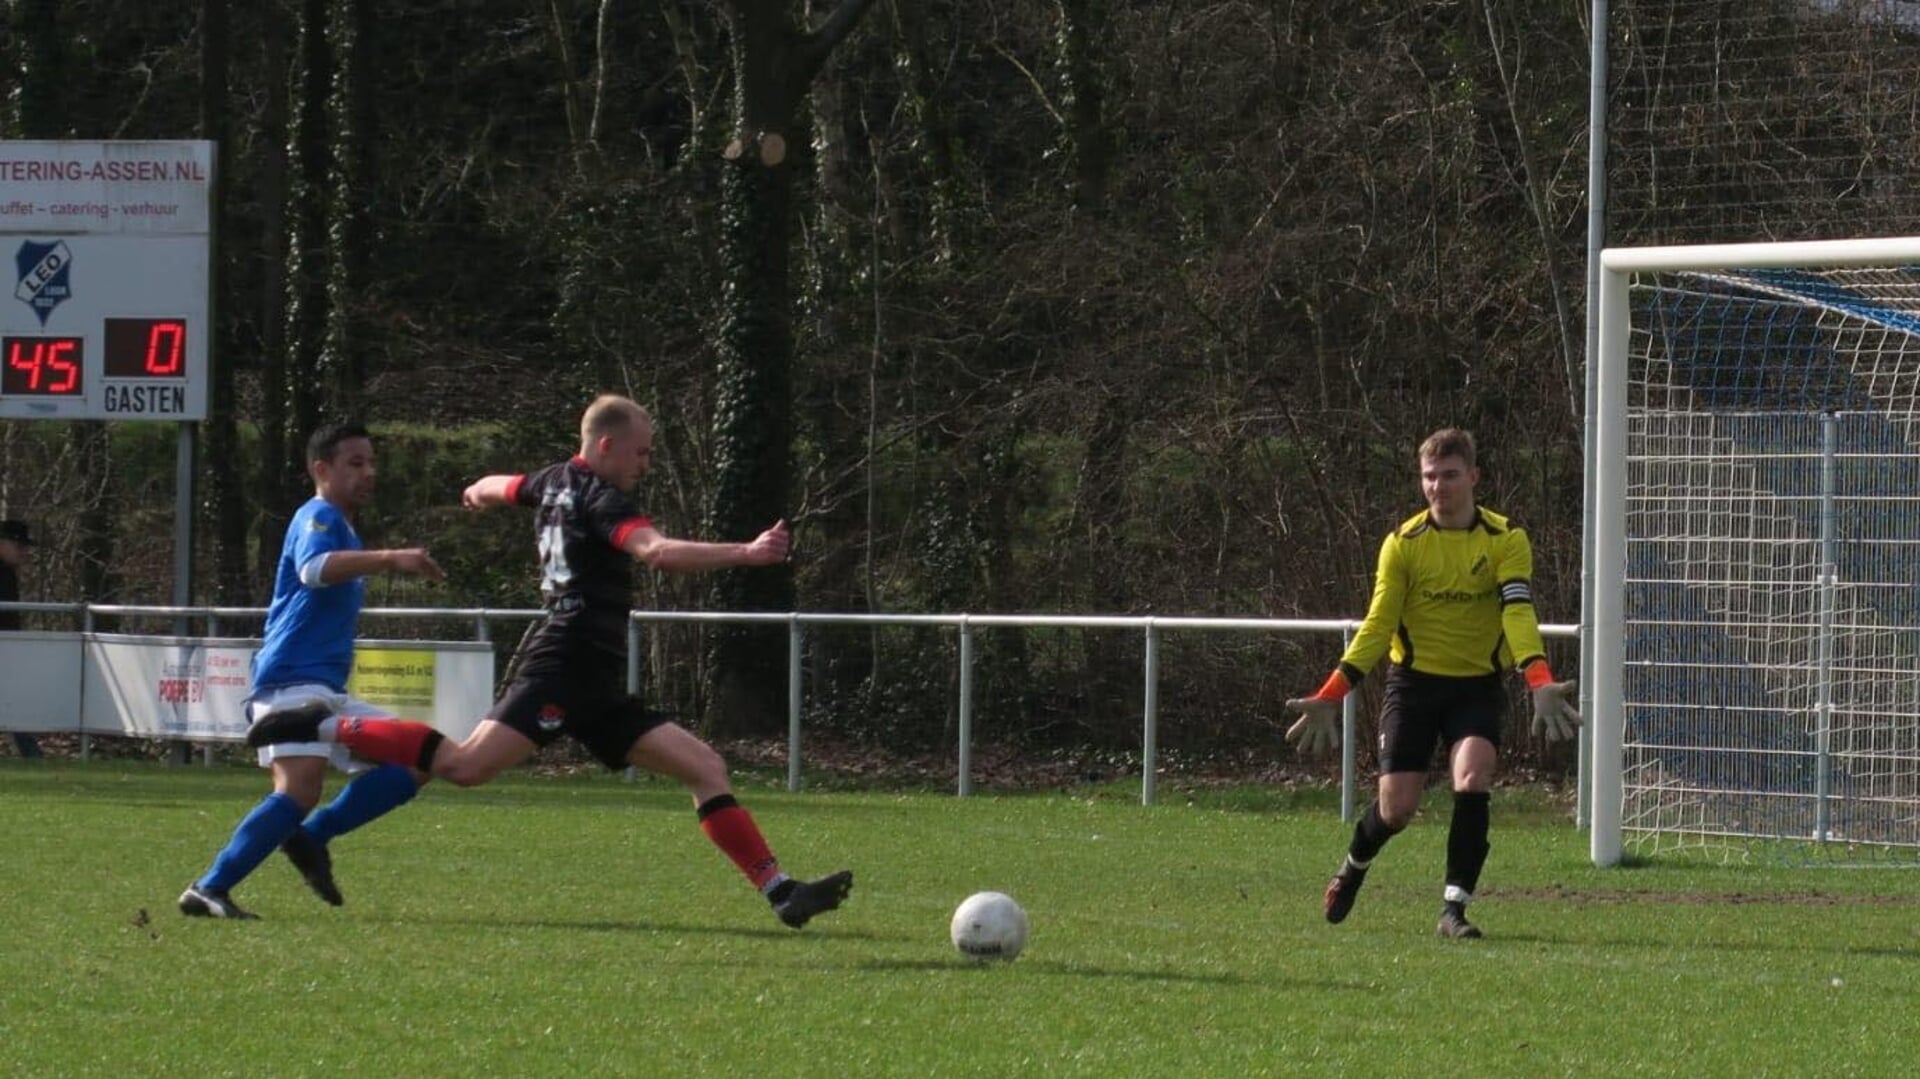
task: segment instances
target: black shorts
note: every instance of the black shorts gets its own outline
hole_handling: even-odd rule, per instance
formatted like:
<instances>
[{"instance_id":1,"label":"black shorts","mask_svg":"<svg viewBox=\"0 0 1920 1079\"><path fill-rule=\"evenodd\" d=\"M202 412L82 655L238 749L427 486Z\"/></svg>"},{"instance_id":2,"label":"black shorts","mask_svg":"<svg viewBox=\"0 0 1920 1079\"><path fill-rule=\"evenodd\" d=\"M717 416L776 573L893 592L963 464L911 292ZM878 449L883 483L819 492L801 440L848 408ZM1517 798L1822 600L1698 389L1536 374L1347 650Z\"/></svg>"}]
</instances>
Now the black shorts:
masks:
<instances>
[{"instance_id":1,"label":"black shorts","mask_svg":"<svg viewBox=\"0 0 1920 1079\"><path fill-rule=\"evenodd\" d=\"M1384 772L1429 771L1437 744L1449 750L1460 740L1473 735L1485 738L1497 748L1508 697L1500 674L1454 678L1427 674L1390 664L1384 686L1379 728L1379 771Z\"/></svg>"},{"instance_id":2,"label":"black shorts","mask_svg":"<svg viewBox=\"0 0 1920 1079\"><path fill-rule=\"evenodd\" d=\"M514 729L543 748L566 733L582 744L609 769L627 768L631 749L643 735L669 721L669 717L646 709L638 698L626 693L620 682L579 672L558 671L518 678L498 700L487 717Z\"/></svg>"}]
</instances>

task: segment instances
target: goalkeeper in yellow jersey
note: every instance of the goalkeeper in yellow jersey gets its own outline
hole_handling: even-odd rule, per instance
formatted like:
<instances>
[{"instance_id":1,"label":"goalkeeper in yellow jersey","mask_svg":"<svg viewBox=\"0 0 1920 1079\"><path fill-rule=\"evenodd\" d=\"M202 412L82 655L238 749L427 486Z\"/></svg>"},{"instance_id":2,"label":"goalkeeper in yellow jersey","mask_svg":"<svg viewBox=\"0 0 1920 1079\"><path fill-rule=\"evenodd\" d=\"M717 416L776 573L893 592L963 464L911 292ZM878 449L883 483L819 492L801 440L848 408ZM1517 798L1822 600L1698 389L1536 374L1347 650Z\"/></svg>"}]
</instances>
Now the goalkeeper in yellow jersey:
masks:
<instances>
[{"instance_id":1,"label":"goalkeeper in yellow jersey","mask_svg":"<svg viewBox=\"0 0 1920 1079\"><path fill-rule=\"evenodd\" d=\"M1354 830L1344 864L1326 887L1326 920L1339 924L1352 909L1369 867L1389 839L1407 826L1417 809L1436 744L1446 748L1454 795L1439 936L1457 939L1482 936L1465 916L1488 852L1489 793L1498 761L1506 668L1519 669L1531 691L1534 732L1551 740L1570 737L1581 719L1573 704L1574 681L1555 681L1546 659L1530 591L1532 556L1527 534L1504 517L1475 504L1478 471L1471 434L1446 428L1428 437L1419 449L1420 480L1428 508L1399 525L1381 544L1371 601L1362 627L1330 676L1314 695L1285 702L1300 717L1286 733L1306 753L1330 749L1338 745L1340 701L1386 653L1389 659L1379 720L1379 793Z\"/></svg>"}]
</instances>

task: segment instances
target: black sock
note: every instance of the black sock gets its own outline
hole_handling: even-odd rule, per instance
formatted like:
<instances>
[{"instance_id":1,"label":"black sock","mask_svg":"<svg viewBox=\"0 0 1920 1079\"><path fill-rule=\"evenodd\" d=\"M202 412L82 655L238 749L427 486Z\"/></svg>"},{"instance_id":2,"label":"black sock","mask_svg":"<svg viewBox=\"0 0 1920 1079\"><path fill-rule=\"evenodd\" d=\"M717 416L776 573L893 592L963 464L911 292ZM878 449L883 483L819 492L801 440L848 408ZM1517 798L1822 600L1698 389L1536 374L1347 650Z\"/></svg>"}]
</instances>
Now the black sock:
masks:
<instances>
[{"instance_id":1,"label":"black sock","mask_svg":"<svg viewBox=\"0 0 1920 1079\"><path fill-rule=\"evenodd\" d=\"M1446 883L1470 895L1475 889L1490 848L1488 841L1490 796L1487 792L1455 791L1454 808L1448 836Z\"/></svg>"},{"instance_id":2,"label":"black sock","mask_svg":"<svg viewBox=\"0 0 1920 1079\"><path fill-rule=\"evenodd\" d=\"M414 766L419 771L431 776L433 760L440 744L445 741L445 736L436 729L428 732L423 741Z\"/></svg>"},{"instance_id":3,"label":"black sock","mask_svg":"<svg viewBox=\"0 0 1920 1079\"><path fill-rule=\"evenodd\" d=\"M1348 853L1349 860L1363 867L1372 861L1384 846L1400 829L1389 827L1380 815L1377 802L1370 805L1360 821L1356 824Z\"/></svg>"}]
</instances>

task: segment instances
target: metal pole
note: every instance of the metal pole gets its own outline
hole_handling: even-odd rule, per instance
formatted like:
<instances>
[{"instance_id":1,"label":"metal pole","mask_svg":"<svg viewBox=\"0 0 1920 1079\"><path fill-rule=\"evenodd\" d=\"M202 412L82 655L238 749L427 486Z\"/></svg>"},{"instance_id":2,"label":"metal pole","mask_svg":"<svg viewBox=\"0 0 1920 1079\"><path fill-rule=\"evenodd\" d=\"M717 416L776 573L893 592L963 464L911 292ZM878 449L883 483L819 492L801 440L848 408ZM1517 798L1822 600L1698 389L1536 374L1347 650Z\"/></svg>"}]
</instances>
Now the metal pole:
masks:
<instances>
[{"instance_id":1,"label":"metal pole","mask_svg":"<svg viewBox=\"0 0 1920 1079\"><path fill-rule=\"evenodd\" d=\"M1592 704L1584 716L1591 737L1589 847L1592 860L1598 866L1616 866L1623 856L1622 813L1624 805L1624 596L1618 584L1594 590L1582 617L1592 619L1587 635L1590 666L1583 668L1582 684L1590 688ZM1627 418L1626 386L1628 302L1626 274L1604 269L1598 296L1601 325L1596 362L1604 377L1597 381L1593 420L1596 429L1592 479L1594 496L1592 564L1607 563L1609 581L1618 581L1626 566L1625 506L1626 502Z\"/></svg>"},{"instance_id":2,"label":"metal pole","mask_svg":"<svg viewBox=\"0 0 1920 1079\"><path fill-rule=\"evenodd\" d=\"M973 706L972 679L973 644L971 627L967 618L963 614L959 627L958 781L956 794L967 797L972 793L971 760Z\"/></svg>"},{"instance_id":3,"label":"metal pole","mask_svg":"<svg viewBox=\"0 0 1920 1079\"><path fill-rule=\"evenodd\" d=\"M209 638L217 638L220 634L220 625L218 615L209 610L206 616L206 633ZM202 743L202 762L204 767L211 767L214 762L214 747L212 742Z\"/></svg>"},{"instance_id":4,"label":"metal pole","mask_svg":"<svg viewBox=\"0 0 1920 1079\"><path fill-rule=\"evenodd\" d=\"M1357 787L1357 722L1356 693L1350 692L1342 699L1341 778L1341 820L1347 824L1354 821ZM1351 645L1353 632L1350 626L1342 630L1342 657Z\"/></svg>"},{"instance_id":5,"label":"metal pole","mask_svg":"<svg viewBox=\"0 0 1920 1079\"><path fill-rule=\"evenodd\" d=\"M630 615L627 620L626 689L630 695L638 696L641 688L641 667L640 652L642 645L642 637L639 622ZM626 782L633 782L637 777L637 768L629 763L622 776Z\"/></svg>"},{"instance_id":6,"label":"metal pole","mask_svg":"<svg viewBox=\"0 0 1920 1079\"><path fill-rule=\"evenodd\" d=\"M629 694L639 695L641 686L641 669L640 650L642 646L642 635L638 621L629 617L627 624L626 689Z\"/></svg>"},{"instance_id":7,"label":"metal pole","mask_svg":"<svg viewBox=\"0 0 1920 1079\"><path fill-rule=\"evenodd\" d=\"M787 787L790 792L798 792L802 785L802 771L801 747L803 690L802 678L803 629L796 613L789 621L788 660L788 766Z\"/></svg>"},{"instance_id":8,"label":"metal pole","mask_svg":"<svg viewBox=\"0 0 1920 1079\"><path fill-rule=\"evenodd\" d=\"M1583 717L1593 716L1594 628L1596 473L1594 466L1597 443L1596 411L1598 372L1600 254L1606 241L1606 199L1608 0L1590 0L1590 53L1587 269L1583 445L1583 474L1580 631L1578 646L1579 707ZM1578 829L1588 826L1593 728L1590 722L1576 735L1575 824Z\"/></svg>"},{"instance_id":9,"label":"metal pole","mask_svg":"<svg viewBox=\"0 0 1920 1079\"><path fill-rule=\"evenodd\" d=\"M191 606L193 586L193 509L195 502L195 434L198 424L180 423L176 435L176 511L174 545L172 602L177 609ZM193 742L184 739L174 741L170 757L174 764L187 764ZM175 620L174 633L183 638L191 635L190 620L182 615ZM211 745L201 744L203 764L211 765Z\"/></svg>"},{"instance_id":10,"label":"metal pole","mask_svg":"<svg viewBox=\"0 0 1920 1079\"><path fill-rule=\"evenodd\" d=\"M86 762L90 760L91 739L90 733L84 729L85 708L84 704L86 679L84 674L85 652L94 629L94 618L92 609L89 604L82 609L82 642L83 656L82 663L83 671L81 679L80 692L81 707L80 711L83 725L80 735L81 761Z\"/></svg>"},{"instance_id":11,"label":"metal pole","mask_svg":"<svg viewBox=\"0 0 1920 1079\"><path fill-rule=\"evenodd\" d=\"M1154 805L1157 767L1157 685L1158 663L1158 627L1150 617L1145 624L1142 765L1141 805L1146 806Z\"/></svg>"},{"instance_id":12,"label":"metal pole","mask_svg":"<svg viewBox=\"0 0 1920 1079\"><path fill-rule=\"evenodd\" d=\"M1818 581L1819 623L1816 647L1816 813L1814 837L1817 842L1825 843L1831 835L1830 784L1832 714L1834 613L1838 571L1835 547L1836 515L1835 495L1838 417L1830 413L1821 417L1822 451L1820 482L1820 561Z\"/></svg>"}]
</instances>

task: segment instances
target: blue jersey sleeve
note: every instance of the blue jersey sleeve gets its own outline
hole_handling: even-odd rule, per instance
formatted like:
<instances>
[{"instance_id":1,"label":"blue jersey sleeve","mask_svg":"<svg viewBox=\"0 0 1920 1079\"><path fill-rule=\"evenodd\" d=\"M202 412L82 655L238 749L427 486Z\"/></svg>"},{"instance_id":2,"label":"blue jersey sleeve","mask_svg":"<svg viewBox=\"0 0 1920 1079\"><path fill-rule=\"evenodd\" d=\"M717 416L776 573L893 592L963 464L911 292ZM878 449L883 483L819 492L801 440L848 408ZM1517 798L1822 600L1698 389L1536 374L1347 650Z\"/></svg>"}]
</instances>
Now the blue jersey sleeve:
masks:
<instances>
[{"instance_id":1,"label":"blue jersey sleeve","mask_svg":"<svg viewBox=\"0 0 1920 1079\"><path fill-rule=\"evenodd\" d=\"M312 506L304 521L296 521L295 526L298 530L291 545L290 556L293 570L297 576L316 557L340 550L357 548L351 538L354 534L351 527L337 508L323 501Z\"/></svg>"}]
</instances>

